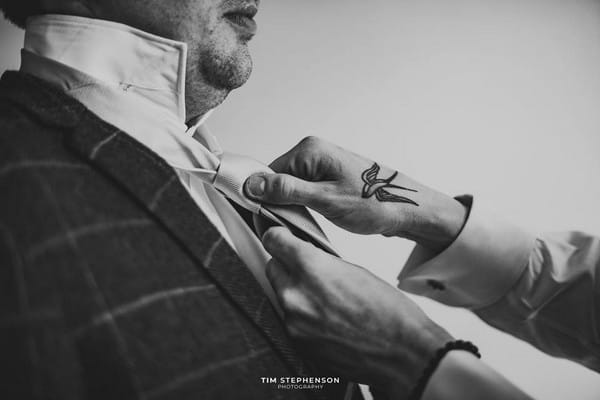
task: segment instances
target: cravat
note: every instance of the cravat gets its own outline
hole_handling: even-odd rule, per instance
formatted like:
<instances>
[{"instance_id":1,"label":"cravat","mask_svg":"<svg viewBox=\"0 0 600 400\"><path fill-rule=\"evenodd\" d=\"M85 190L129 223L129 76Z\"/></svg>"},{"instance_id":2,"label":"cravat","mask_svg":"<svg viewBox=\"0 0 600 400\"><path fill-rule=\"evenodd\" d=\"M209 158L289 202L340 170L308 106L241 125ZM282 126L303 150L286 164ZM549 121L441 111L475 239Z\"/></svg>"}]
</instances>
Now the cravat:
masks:
<instances>
[{"instance_id":1,"label":"cravat","mask_svg":"<svg viewBox=\"0 0 600 400\"><path fill-rule=\"evenodd\" d=\"M193 178L199 179L215 188L227 198L253 214L254 227L260 237L266 227L263 219L269 221L270 225L276 225L285 227L291 230L296 236L309 241L333 255L337 255L336 251L329 242L325 234L305 207L294 205L285 206L262 204L250 199L245 195L243 187L247 178L254 174L261 173L274 173L269 167L249 157L237 154L222 151L215 137L202 125L193 131L194 138L188 136L177 139L188 150L186 159L192 158L192 164L183 162L181 158L166 159L168 163L176 168L187 172Z\"/></svg>"}]
</instances>

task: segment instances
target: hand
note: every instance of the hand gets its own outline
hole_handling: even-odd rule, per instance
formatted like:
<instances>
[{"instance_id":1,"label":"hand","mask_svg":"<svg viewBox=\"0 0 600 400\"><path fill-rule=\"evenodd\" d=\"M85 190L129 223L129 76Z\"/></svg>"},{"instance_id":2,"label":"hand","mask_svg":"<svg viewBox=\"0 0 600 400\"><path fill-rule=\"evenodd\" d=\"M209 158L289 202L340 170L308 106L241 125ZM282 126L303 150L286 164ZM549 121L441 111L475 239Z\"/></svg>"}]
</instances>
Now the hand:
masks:
<instances>
[{"instance_id":1,"label":"hand","mask_svg":"<svg viewBox=\"0 0 600 400\"><path fill-rule=\"evenodd\" d=\"M277 173L251 176L245 183L245 192L250 198L273 204L297 204L306 206L320 213L335 224L354 233L369 234L382 234L386 236L398 236L414 240L433 251L441 251L454 240L460 231L466 218L466 210L458 201L431 189L394 170L353 153L318 138L307 137L291 150L273 162L270 167Z\"/></svg>"},{"instance_id":2,"label":"hand","mask_svg":"<svg viewBox=\"0 0 600 400\"><path fill-rule=\"evenodd\" d=\"M434 323L409 299L398 290L379 279L363 268L345 262L297 238L285 228L276 227L268 230L263 237L264 246L273 257L267 267L267 275L278 297L285 314L285 324L291 336L310 354L333 372L353 381L368 384L392 398L405 398L413 388L427 364L435 352L451 339L450 335Z\"/></svg>"}]
</instances>

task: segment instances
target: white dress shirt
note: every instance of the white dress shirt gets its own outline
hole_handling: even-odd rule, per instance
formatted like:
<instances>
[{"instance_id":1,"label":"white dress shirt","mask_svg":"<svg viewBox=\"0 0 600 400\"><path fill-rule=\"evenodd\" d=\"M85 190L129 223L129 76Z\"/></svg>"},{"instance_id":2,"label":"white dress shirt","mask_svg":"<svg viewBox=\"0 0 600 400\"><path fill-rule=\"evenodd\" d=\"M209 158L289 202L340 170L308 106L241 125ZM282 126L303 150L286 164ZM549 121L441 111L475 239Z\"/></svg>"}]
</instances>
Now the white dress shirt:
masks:
<instances>
[{"instance_id":1,"label":"white dress shirt","mask_svg":"<svg viewBox=\"0 0 600 400\"><path fill-rule=\"evenodd\" d=\"M498 217L480 210L479 205L468 197L461 197L460 201L470 207L469 219L455 242L440 254L432 254L418 245L409 258L399 277L399 288L417 294L426 296L451 306L467 307L488 323L534 345L548 354L572 360L600 372L600 239L581 232L570 232L536 237Z\"/></svg>"},{"instance_id":2,"label":"white dress shirt","mask_svg":"<svg viewBox=\"0 0 600 400\"><path fill-rule=\"evenodd\" d=\"M245 263L274 305L279 310L276 298L265 274L265 266L270 257L252 230L224 197L211 186L190 178L189 173L171 161L176 160L187 167L198 167L216 170L219 159L212 154L221 152L218 145L203 124L205 117L200 119L191 127L186 126L185 95L185 81L187 54L187 45L138 30L122 24L101 20L62 15L43 15L27 20L21 70L45 80L60 88L83 104L102 119L123 131L169 162L198 206ZM192 135L199 140L188 140Z\"/></svg>"}]
</instances>

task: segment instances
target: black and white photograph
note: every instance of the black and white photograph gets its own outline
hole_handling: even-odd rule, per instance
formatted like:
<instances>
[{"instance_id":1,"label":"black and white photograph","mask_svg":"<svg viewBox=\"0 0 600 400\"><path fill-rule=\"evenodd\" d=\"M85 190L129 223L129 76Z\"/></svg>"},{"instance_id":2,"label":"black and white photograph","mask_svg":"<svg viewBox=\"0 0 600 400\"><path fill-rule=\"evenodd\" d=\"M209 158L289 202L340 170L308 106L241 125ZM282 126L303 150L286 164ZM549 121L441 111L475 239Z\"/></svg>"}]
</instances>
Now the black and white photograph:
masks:
<instances>
[{"instance_id":1,"label":"black and white photograph","mask_svg":"<svg viewBox=\"0 0 600 400\"><path fill-rule=\"evenodd\" d=\"M600 0L0 0L0 400L600 400Z\"/></svg>"}]
</instances>

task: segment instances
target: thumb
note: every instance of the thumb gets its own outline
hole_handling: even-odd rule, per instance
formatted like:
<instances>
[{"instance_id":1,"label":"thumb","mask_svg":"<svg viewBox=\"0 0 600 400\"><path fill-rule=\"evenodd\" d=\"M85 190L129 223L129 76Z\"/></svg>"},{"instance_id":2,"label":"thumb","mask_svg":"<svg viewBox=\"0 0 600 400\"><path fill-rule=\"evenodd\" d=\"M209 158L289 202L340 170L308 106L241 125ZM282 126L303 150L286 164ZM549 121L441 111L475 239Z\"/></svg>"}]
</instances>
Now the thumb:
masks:
<instances>
[{"instance_id":1,"label":"thumb","mask_svg":"<svg viewBox=\"0 0 600 400\"><path fill-rule=\"evenodd\" d=\"M244 185L245 194L250 198L263 202L280 205L301 205L310 207L318 211L326 202L326 198L328 191L325 191L320 183L306 181L287 174L258 174L252 176L247 179Z\"/></svg>"}]
</instances>

